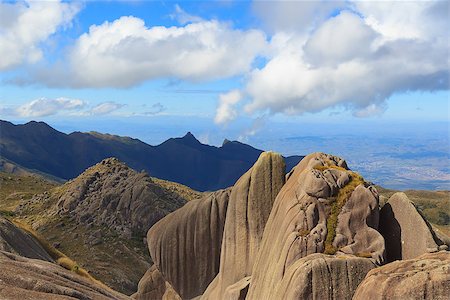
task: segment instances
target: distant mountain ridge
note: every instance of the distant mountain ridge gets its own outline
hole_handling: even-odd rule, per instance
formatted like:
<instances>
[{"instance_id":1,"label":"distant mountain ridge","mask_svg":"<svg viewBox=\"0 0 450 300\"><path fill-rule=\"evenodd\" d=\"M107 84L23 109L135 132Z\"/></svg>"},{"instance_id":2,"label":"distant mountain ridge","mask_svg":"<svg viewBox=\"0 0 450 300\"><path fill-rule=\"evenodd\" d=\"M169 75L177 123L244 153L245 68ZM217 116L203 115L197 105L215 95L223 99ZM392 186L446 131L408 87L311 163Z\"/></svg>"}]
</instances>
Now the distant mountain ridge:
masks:
<instances>
[{"instance_id":1,"label":"distant mountain ridge","mask_svg":"<svg viewBox=\"0 0 450 300\"><path fill-rule=\"evenodd\" d=\"M137 139L93 132L86 133L78 132L66 134L56 130L44 122L31 121L25 124L15 125L10 122L0 120L0 156L26 168L39 171L63 179L70 179L79 175L87 168L109 157L116 157L134 169L147 171L151 176L183 184L200 191L215 190L231 186L244 173L253 165L263 151L237 141L231 141L225 140L222 146L218 147L202 144L189 132L182 138L171 138L156 146L149 145ZM291 156L286 158L286 167L288 171L300 161L303 156Z\"/></svg>"}]
</instances>

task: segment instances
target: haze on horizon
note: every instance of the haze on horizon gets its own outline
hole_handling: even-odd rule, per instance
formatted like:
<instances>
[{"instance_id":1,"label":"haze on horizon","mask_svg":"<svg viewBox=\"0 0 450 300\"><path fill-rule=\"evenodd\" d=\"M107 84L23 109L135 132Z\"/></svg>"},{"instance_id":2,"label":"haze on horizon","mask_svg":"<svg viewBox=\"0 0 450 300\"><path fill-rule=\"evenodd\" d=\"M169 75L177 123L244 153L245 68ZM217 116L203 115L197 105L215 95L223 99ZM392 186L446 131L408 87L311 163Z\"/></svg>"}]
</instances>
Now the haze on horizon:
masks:
<instances>
[{"instance_id":1,"label":"haze on horizon","mask_svg":"<svg viewBox=\"0 0 450 300\"><path fill-rule=\"evenodd\" d=\"M272 149L285 154L305 154L309 151L326 151L341 155L361 168L369 157L376 164L362 168L363 173L374 168L378 174L382 167L414 164L418 169L397 169L395 174L407 172L448 178L450 169L438 165L450 160L449 112L449 1L291 1L129 1L48 2L44 1L0 1L0 118L18 123L31 120L44 121L64 132L92 130L135 137L151 144L191 131L204 143L219 145L224 138L243 141L261 149ZM404 152L410 158L398 157Z\"/></svg>"}]
</instances>

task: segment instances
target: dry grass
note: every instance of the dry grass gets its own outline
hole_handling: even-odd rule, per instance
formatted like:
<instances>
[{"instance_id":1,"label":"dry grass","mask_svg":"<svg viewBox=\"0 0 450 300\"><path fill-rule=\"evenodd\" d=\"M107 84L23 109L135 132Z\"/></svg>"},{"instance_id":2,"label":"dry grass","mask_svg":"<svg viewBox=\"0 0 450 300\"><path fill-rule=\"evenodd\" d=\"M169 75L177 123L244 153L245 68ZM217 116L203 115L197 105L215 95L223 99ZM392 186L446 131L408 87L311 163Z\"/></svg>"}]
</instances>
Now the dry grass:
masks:
<instances>
[{"instance_id":1,"label":"dry grass","mask_svg":"<svg viewBox=\"0 0 450 300\"><path fill-rule=\"evenodd\" d=\"M84 269L81 267L74 261L68 257L66 255L49 244L46 239L42 237L42 236L27 225L17 220L12 220L13 223L18 227L32 235L39 243L50 256L56 261L58 265L79 275L86 278L99 285L105 288L109 288L104 284L93 277Z\"/></svg>"}]
</instances>

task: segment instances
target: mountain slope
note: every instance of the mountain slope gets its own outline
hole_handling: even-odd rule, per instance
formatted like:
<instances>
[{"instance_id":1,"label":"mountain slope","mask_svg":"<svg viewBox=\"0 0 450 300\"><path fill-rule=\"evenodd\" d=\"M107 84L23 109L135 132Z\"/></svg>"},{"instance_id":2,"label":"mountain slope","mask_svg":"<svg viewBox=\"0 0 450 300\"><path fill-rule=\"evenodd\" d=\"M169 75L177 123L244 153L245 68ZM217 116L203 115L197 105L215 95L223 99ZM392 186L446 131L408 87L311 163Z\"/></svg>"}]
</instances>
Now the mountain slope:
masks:
<instances>
[{"instance_id":1,"label":"mountain slope","mask_svg":"<svg viewBox=\"0 0 450 300\"><path fill-rule=\"evenodd\" d=\"M183 184L200 191L215 190L231 186L244 173L252 166L262 152L248 145L235 141L231 142L226 140L221 147L210 146L200 143L190 132L181 138L172 138L155 147L136 139L92 132L88 133L75 132L70 134L65 134L54 129L45 123L33 121L22 125L15 125L6 121L0 121L0 156L26 168L40 171L64 179L70 179L76 177L87 168L108 157L116 157L135 170L145 170L150 174L155 177ZM287 157L288 170L300 160L300 156Z\"/></svg>"},{"instance_id":2,"label":"mountain slope","mask_svg":"<svg viewBox=\"0 0 450 300\"><path fill-rule=\"evenodd\" d=\"M129 294L135 291L139 280L149 267L149 258L144 239L147 230L156 222L169 213L179 208L192 199L200 198L204 195L181 185L151 178L144 172L136 172L115 158L109 158L91 167L76 178L28 200L19 200L15 210L11 212L15 220L31 227L61 251L66 253L97 279L122 292Z\"/></svg>"}]
</instances>

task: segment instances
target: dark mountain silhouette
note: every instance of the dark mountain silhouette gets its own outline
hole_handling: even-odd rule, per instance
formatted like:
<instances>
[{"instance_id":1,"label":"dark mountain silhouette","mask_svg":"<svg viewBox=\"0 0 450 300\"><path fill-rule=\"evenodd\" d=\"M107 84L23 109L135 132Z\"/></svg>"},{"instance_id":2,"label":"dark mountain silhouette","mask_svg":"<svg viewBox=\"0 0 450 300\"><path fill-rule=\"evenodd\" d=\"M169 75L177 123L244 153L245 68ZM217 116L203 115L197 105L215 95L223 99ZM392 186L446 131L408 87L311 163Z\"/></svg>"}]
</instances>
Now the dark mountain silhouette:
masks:
<instances>
[{"instance_id":1,"label":"dark mountain silhouette","mask_svg":"<svg viewBox=\"0 0 450 300\"><path fill-rule=\"evenodd\" d=\"M58 131L43 122L32 121L22 125L16 125L6 121L0 121L0 156L28 169L36 170L45 173L64 179L70 179L76 177L87 168L109 157L116 157L135 170L145 170L152 176L184 184L199 191L214 190L230 186L255 163L262 151L240 142L225 140L222 146L218 147L202 144L189 132L183 137L169 139L158 146L151 146L137 139L93 132L86 133L78 132L67 134ZM288 171L301 160L302 156L291 156L286 158L286 165Z\"/></svg>"}]
</instances>

